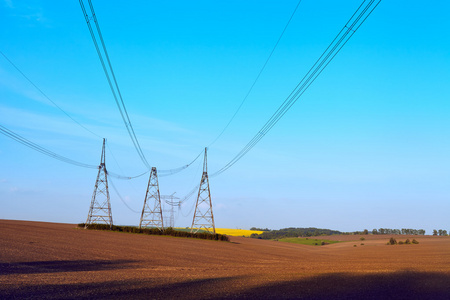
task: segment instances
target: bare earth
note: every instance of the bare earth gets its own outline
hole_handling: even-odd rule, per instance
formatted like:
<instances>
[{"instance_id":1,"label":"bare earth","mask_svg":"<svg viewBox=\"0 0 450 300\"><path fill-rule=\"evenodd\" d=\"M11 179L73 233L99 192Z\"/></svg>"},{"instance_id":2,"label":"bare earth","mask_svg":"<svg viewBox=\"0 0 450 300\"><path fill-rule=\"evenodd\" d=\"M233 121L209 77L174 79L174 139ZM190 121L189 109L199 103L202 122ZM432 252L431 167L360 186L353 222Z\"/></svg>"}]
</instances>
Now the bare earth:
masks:
<instances>
[{"instance_id":1,"label":"bare earth","mask_svg":"<svg viewBox=\"0 0 450 300\"><path fill-rule=\"evenodd\" d=\"M77 229L74 224L64 224L0 220L0 299L21 299L25 298L64 299L83 298L106 299L116 298L175 299L211 299L234 298L263 299L450 299L450 237L414 236L421 244L389 246L385 244L391 236L366 236L366 241L360 241L357 236L342 238L357 240L317 247L238 237L232 237L230 242L222 242ZM405 236L396 236L397 239L406 240Z\"/></svg>"}]
</instances>

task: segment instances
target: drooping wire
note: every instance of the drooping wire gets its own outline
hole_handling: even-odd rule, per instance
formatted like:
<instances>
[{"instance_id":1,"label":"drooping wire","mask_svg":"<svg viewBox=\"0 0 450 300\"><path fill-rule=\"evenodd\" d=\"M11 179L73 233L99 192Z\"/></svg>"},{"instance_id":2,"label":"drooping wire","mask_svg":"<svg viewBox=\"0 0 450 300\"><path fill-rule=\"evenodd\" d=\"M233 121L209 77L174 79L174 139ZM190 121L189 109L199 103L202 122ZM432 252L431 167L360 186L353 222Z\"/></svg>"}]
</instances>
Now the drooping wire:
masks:
<instances>
[{"instance_id":1,"label":"drooping wire","mask_svg":"<svg viewBox=\"0 0 450 300\"><path fill-rule=\"evenodd\" d=\"M80 5L86 20L90 34L93 41L104 72L106 77L115 101L127 131L140 158L149 171L151 168L141 148L138 140L135 133L124 103L116 78L101 32L91 0L88 0L89 6L93 20L95 24L96 30L99 37L103 52L105 56L108 66L107 68L101 51L96 38L93 28L92 28L89 15L86 10L83 0L79 0ZM113 85L112 80L111 82L111 76L115 84ZM111 75L110 77L109 71Z\"/></svg>"},{"instance_id":2,"label":"drooping wire","mask_svg":"<svg viewBox=\"0 0 450 300\"><path fill-rule=\"evenodd\" d=\"M254 147L278 122L303 94L322 72L340 51L354 34L371 14L381 1L382 0L371 0L364 8L363 5L367 0L364 0L349 20L310 69L291 93L264 125L239 153L224 166L209 177L217 176L226 171L238 161Z\"/></svg>"},{"instance_id":3,"label":"drooping wire","mask_svg":"<svg viewBox=\"0 0 450 300\"><path fill-rule=\"evenodd\" d=\"M63 113L75 123L81 127L85 130L97 137L103 138L100 136L83 125L75 119L44 93L29 77L24 74L22 70L20 70L16 64L14 64L0 49L0 53L22 76L34 87L49 101ZM110 172L110 175L119 179L132 179L137 178L149 172L149 170L141 174L133 176L125 176ZM121 169L112 151L108 145L110 151L120 170ZM25 140L22 136L21 138ZM18 141L17 139L14 140ZM12 131L9 132L12 133ZM44 148L40 146L39 147Z\"/></svg>"},{"instance_id":4,"label":"drooping wire","mask_svg":"<svg viewBox=\"0 0 450 300\"><path fill-rule=\"evenodd\" d=\"M98 42L94 31L91 25L90 18L85 6L83 0L79 0L79 2L86 20L91 37L93 41L104 72L106 77L115 101L129 135L140 158L149 171L151 168L141 148L130 119L121 93L116 78L105 44L100 28L94 9L93 5L91 0L88 0L90 10L101 45L101 49ZM176 174L189 167L199 156L197 156L191 163L177 168L166 170L160 170L161 176L168 176ZM102 48L107 64L105 62L101 50ZM146 173L131 177L134 178L144 175ZM130 179L128 178L119 178L122 179Z\"/></svg>"},{"instance_id":5,"label":"drooping wire","mask_svg":"<svg viewBox=\"0 0 450 300\"><path fill-rule=\"evenodd\" d=\"M102 138L102 137L97 134L86 127L80 123L64 110L56 103L51 99L27 76L18 68L16 64L14 64L0 49L0 53L25 79L32 85L49 101L63 113L68 117L74 122L87 131L97 137ZM141 176L149 172L150 171L147 171L143 173L138 175L132 176L125 176L110 172L110 175L119 179L133 179ZM109 144L107 144L108 147L112 156L122 173L123 173L112 151L109 146Z\"/></svg>"},{"instance_id":6,"label":"drooping wire","mask_svg":"<svg viewBox=\"0 0 450 300\"><path fill-rule=\"evenodd\" d=\"M149 172L148 170L138 175L130 176L120 175L112 172L108 172L110 176L114 177L118 179L127 180L129 180L140 177L148 173ZM113 153L110 147L108 142L106 142L106 146L107 146L113 158L113 159L121 172L122 173L124 173L118 162Z\"/></svg>"},{"instance_id":7,"label":"drooping wire","mask_svg":"<svg viewBox=\"0 0 450 300\"><path fill-rule=\"evenodd\" d=\"M25 138L1 125L0 126L0 133L26 146L36 151L55 159L59 160L63 162L81 167L88 168L97 169L99 166L87 164L76 161L61 155L55 153L37 144L32 142Z\"/></svg>"},{"instance_id":8,"label":"drooping wire","mask_svg":"<svg viewBox=\"0 0 450 300\"><path fill-rule=\"evenodd\" d=\"M131 211L135 213L142 213L140 212L135 210L129 206L120 194L114 184L112 180L110 178L109 182L113 188L119 198L127 208ZM108 173L109 175L109 172Z\"/></svg>"},{"instance_id":9,"label":"drooping wire","mask_svg":"<svg viewBox=\"0 0 450 300\"><path fill-rule=\"evenodd\" d=\"M262 67L259 72L243 99L231 118L223 129L220 133L208 146L209 147L215 143L223 134L232 122L238 113L249 96L264 70L278 45L284 34L295 14L302 0L299 0L295 8L288 21L279 37Z\"/></svg>"},{"instance_id":10,"label":"drooping wire","mask_svg":"<svg viewBox=\"0 0 450 300\"><path fill-rule=\"evenodd\" d=\"M167 170L158 170L158 176L161 177L170 176L178 173L192 165L201 155L203 152L202 150L190 163L181 167Z\"/></svg>"},{"instance_id":11,"label":"drooping wire","mask_svg":"<svg viewBox=\"0 0 450 300\"><path fill-rule=\"evenodd\" d=\"M97 134L86 127L80 123L65 111L51 99L27 76L20 70L16 64L14 64L0 49L0 53L20 74L33 86L49 101L57 108L74 122L85 130L92 134L93 135L99 138L103 138Z\"/></svg>"},{"instance_id":12,"label":"drooping wire","mask_svg":"<svg viewBox=\"0 0 450 300\"><path fill-rule=\"evenodd\" d=\"M195 207L196 203L194 201L193 204L190 210L189 211L186 215L184 214L183 213L181 209L181 204L179 207L179 212L181 211L182 216L185 217L190 216L193 211Z\"/></svg>"}]
</instances>

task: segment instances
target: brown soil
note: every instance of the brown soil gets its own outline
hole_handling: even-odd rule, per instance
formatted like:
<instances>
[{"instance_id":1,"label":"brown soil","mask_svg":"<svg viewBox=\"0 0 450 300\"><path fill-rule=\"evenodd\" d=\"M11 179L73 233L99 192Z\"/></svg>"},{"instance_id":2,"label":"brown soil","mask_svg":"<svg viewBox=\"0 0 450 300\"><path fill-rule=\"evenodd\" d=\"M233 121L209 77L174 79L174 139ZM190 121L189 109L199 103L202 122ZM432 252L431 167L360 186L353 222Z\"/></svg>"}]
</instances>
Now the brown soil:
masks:
<instances>
[{"instance_id":1,"label":"brown soil","mask_svg":"<svg viewBox=\"0 0 450 300\"><path fill-rule=\"evenodd\" d=\"M163 299L217 299L221 298L278 299L450 299L450 238L423 236L415 237L421 244L389 246L385 245L390 236L379 239L368 238L364 241L345 242L318 247L238 237L231 237L231 242L223 242L76 229L75 225L35 222L0 220L0 299L42 298L53 299L92 298L97 299L124 298ZM404 236L396 236L397 240L406 240Z\"/></svg>"}]
</instances>

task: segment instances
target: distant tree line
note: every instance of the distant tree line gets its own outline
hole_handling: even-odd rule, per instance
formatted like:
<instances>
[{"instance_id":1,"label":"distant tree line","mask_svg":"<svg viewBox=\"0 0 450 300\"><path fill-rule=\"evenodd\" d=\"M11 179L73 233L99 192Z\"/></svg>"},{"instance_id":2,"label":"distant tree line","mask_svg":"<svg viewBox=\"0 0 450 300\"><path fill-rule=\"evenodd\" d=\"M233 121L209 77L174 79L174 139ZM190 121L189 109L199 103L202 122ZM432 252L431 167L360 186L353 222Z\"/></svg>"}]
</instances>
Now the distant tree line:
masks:
<instances>
[{"instance_id":1,"label":"distant tree line","mask_svg":"<svg viewBox=\"0 0 450 300\"><path fill-rule=\"evenodd\" d=\"M425 235L425 232L427 232L423 229L412 229L404 228L400 229L381 228L377 229L373 229L371 233L375 235L379 234L384 235L382 234L401 235Z\"/></svg>"},{"instance_id":2,"label":"distant tree line","mask_svg":"<svg viewBox=\"0 0 450 300\"><path fill-rule=\"evenodd\" d=\"M251 227L250 230L259 231L269 231L271 230L267 228L263 229L264 228Z\"/></svg>"},{"instance_id":3,"label":"distant tree line","mask_svg":"<svg viewBox=\"0 0 450 300\"><path fill-rule=\"evenodd\" d=\"M264 229L266 230L258 229L252 229L256 227L252 227L251 230L259 230L264 232L260 234L253 233L251 236L252 238L267 239L278 239L288 237L307 237L325 235L329 235L342 234L342 232L335 230L326 229L312 228L296 228L292 227L288 228L284 228L279 230L272 230Z\"/></svg>"},{"instance_id":4,"label":"distant tree line","mask_svg":"<svg viewBox=\"0 0 450 300\"><path fill-rule=\"evenodd\" d=\"M440 236L448 236L447 230L438 229L440 230L438 230L434 229L433 231L433 235L435 236L439 235Z\"/></svg>"}]
</instances>

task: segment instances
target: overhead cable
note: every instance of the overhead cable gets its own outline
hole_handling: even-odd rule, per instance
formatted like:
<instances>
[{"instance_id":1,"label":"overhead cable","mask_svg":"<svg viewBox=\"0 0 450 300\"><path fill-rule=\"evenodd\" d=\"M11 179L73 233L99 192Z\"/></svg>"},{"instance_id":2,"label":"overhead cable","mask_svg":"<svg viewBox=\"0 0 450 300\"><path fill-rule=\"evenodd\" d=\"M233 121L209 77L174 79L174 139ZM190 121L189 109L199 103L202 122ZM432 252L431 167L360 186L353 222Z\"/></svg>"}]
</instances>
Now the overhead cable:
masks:
<instances>
[{"instance_id":1,"label":"overhead cable","mask_svg":"<svg viewBox=\"0 0 450 300\"><path fill-rule=\"evenodd\" d=\"M302 0L299 0L296 6L287 23L284 28L275 44L266 60L255 79L247 92L245 96L231 118L223 129L217 137L210 143L208 147L209 147L215 143L223 134L229 126L234 119L249 96L258 80L263 72L265 68L272 56L280 41L289 25L295 14Z\"/></svg>"},{"instance_id":2,"label":"overhead cable","mask_svg":"<svg viewBox=\"0 0 450 300\"><path fill-rule=\"evenodd\" d=\"M51 99L27 76L18 68L16 64L14 64L0 49L0 53L24 78L32 85L49 101L62 112L74 122L84 129L85 130L99 138L103 138L80 123L65 111Z\"/></svg>"},{"instance_id":3,"label":"overhead cable","mask_svg":"<svg viewBox=\"0 0 450 300\"><path fill-rule=\"evenodd\" d=\"M86 20L89 31L104 72L115 101L127 131L140 158L149 171L151 168L143 152L136 135L129 116L112 66L104 40L100 28L94 9L93 5L91 0L88 0L90 15L88 13L84 4L84 0L79 0L80 5ZM173 175L189 167L198 157L198 156L190 163L178 168L166 170L160 170L161 176L168 176ZM95 25L95 31L91 24L91 17ZM98 41L96 34L98 35ZM137 176L138 177L146 173Z\"/></svg>"},{"instance_id":4,"label":"overhead cable","mask_svg":"<svg viewBox=\"0 0 450 300\"><path fill-rule=\"evenodd\" d=\"M125 126L135 148L140 158L149 171L151 168L142 150L134 130L123 100L109 56L105 44L98 22L91 0L88 0L90 12L90 15L88 14L85 6L83 0L79 0L80 5L93 41L104 72L106 77L115 101ZM91 25L91 16L94 22L97 33L101 46L101 50L94 31ZM105 60L103 54L106 59L107 65L106 67Z\"/></svg>"},{"instance_id":5,"label":"overhead cable","mask_svg":"<svg viewBox=\"0 0 450 300\"><path fill-rule=\"evenodd\" d=\"M120 194L114 184L112 180L110 180L111 185L119 198L126 207L131 211L135 213L142 213L140 212L135 210L129 206Z\"/></svg>"},{"instance_id":6,"label":"overhead cable","mask_svg":"<svg viewBox=\"0 0 450 300\"><path fill-rule=\"evenodd\" d=\"M16 64L14 64L0 49L0 52L7 61L33 86L49 101L62 112L74 122L87 131L97 137L102 138L102 137L90 130L80 123L70 115L44 93L35 83L31 81L28 76L27 76L18 68ZM119 179L133 179L141 176L149 172L150 171L147 171L143 173L135 176L127 176L116 174L111 172L110 175L115 177ZM113 153L108 144L107 144L110 151L119 168L120 168L120 166L117 161Z\"/></svg>"},{"instance_id":7,"label":"overhead cable","mask_svg":"<svg viewBox=\"0 0 450 300\"><path fill-rule=\"evenodd\" d=\"M50 157L61 161L67 163L81 167L88 168L97 169L99 166L87 164L79 162L53 152L28 140L25 138L1 125L0 126L0 133L32 149Z\"/></svg>"},{"instance_id":8,"label":"overhead cable","mask_svg":"<svg viewBox=\"0 0 450 300\"><path fill-rule=\"evenodd\" d=\"M209 177L214 177L219 175L227 170L237 162L255 146L276 124L295 103L316 79L340 51L348 41L375 9L382 0L371 0L365 5L366 0L364 0L349 20L306 74L286 99L264 125L239 153L224 166Z\"/></svg>"},{"instance_id":9,"label":"overhead cable","mask_svg":"<svg viewBox=\"0 0 450 300\"><path fill-rule=\"evenodd\" d=\"M158 170L158 176L162 177L174 175L174 174L178 173L192 165L203 153L203 151L201 151L190 163L181 167L172 169L164 170Z\"/></svg>"}]
</instances>

